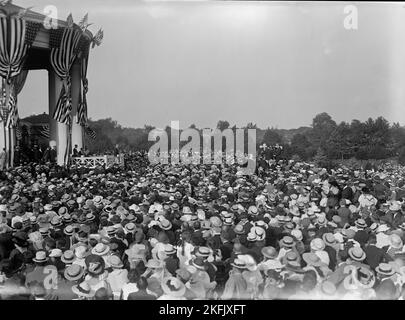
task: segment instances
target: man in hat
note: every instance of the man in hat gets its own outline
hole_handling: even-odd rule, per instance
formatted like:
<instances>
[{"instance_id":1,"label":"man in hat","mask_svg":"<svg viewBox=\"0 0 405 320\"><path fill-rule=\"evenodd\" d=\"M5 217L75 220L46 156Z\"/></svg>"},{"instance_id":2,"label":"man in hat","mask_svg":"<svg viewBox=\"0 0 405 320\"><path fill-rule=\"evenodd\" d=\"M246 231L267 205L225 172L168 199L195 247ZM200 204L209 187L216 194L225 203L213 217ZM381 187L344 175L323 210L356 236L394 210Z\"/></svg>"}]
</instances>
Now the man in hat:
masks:
<instances>
[{"instance_id":1,"label":"man in hat","mask_svg":"<svg viewBox=\"0 0 405 320\"><path fill-rule=\"evenodd\" d=\"M237 299L242 299L246 298L247 283L245 279L242 274L245 269L246 271L246 263L242 260L237 258L230 264L233 268L229 273L229 278L225 285L225 288L221 297L222 300Z\"/></svg>"},{"instance_id":2,"label":"man in hat","mask_svg":"<svg viewBox=\"0 0 405 320\"><path fill-rule=\"evenodd\" d=\"M31 272L27 273L25 283L28 288L30 287L32 283L37 282L45 285L45 290L46 288L47 293L51 293L55 289L57 288L58 273L57 268L53 265L49 264L49 258L45 250L38 250L35 255L33 259L35 263L35 268Z\"/></svg>"},{"instance_id":3,"label":"man in hat","mask_svg":"<svg viewBox=\"0 0 405 320\"><path fill-rule=\"evenodd\" d=\"M399 225L400 225L405 222L405 220L400 203L396 201L394 201L390 206L388 211L385 216L387 222L392 228L397 229Z\"/></svg>"}]
</instances>

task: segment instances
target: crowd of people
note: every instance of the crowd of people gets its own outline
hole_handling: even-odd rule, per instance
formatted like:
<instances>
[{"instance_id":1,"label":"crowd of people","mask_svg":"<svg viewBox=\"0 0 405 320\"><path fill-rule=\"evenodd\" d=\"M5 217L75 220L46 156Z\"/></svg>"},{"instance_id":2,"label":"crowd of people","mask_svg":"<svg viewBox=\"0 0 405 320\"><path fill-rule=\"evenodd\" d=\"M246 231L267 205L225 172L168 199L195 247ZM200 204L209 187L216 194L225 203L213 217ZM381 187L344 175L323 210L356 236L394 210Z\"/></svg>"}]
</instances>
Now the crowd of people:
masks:
<instances>
[{"instance_id":1,"label":"crowd of people","mask_svg":"<svg viewBox=\"0 0 405 320\"><path fill-rule=\"evenodd\" d=\"M363 300L384 299L402 300L405 292L405 217L405 169L400 165L387 164L372 170L344 167L328 170L311 163L288 161L270 161L258 174L243 176L238 165L149 165L146 153L133 153L125 160L125 167L95 168L76 167L62 168L53 163L31 164L3 170L0 177L0 299L121 300L164 299L359 299Z\"/></svg>"}]
</instances>

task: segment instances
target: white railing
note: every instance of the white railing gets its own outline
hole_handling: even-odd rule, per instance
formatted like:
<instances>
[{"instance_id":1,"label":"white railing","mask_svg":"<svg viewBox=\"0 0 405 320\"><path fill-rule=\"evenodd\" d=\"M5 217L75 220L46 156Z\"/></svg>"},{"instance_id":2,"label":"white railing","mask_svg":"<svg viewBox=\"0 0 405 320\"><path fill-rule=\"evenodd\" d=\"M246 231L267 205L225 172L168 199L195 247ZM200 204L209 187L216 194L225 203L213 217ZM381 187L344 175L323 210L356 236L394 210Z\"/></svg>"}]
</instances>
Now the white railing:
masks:
<instances>
[{"instance_id":1,"label":"white railing","mask_svg":"<svg viewBox=\"0 0 405 320\"><path fill-rule=\"evenodd\" d=\"M89 168L94 168L98 166L102 166L109 167L115 164L119 164L119 165L123 166L123 157L121 156L105 155L104 156L78 157L72 157L72 165L88 167Z\"/></svg>"}]
</instances>

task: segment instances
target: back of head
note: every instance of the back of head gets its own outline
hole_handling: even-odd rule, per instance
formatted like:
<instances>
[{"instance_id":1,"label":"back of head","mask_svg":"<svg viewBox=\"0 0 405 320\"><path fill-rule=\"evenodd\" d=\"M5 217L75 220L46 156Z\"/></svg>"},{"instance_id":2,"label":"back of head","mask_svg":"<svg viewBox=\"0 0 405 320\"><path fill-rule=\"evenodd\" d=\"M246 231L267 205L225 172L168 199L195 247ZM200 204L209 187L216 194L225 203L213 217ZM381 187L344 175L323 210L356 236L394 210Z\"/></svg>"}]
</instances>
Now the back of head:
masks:
<instances>
[{"instance_id":1,"label":"back of head","mask_svg":"<svg viewBox=\"0 0 405 320\"><path fill-rule=\"evenodd\" d=\"M137 283L139 279L139 277L140 275L138 270L136 269L132 269L128 272L128 276L127 277L130 283Z\"/></svg>"},{"instance_id":2,"label":"back of head","mask_svg":"<svg viewBox=\"0 0 405 320\"><path fill-rule=\"evenodd\" d=\"M99 288L95 293L95 300L109 300L109 295L107 291L107 289L102 287L103 288Z\"/></svg>"},{"instance_id":3,"label":"back of head","mask_svg":"<svg viewBox=\"0 0 405 320\"><path fill-rule=\"evenodd\" d=\"M147 286L148 288L148 283L145 277L140 277L138 281L137 282L137 286L139 290L146 290Z\"/></svg>"}]
</instances>

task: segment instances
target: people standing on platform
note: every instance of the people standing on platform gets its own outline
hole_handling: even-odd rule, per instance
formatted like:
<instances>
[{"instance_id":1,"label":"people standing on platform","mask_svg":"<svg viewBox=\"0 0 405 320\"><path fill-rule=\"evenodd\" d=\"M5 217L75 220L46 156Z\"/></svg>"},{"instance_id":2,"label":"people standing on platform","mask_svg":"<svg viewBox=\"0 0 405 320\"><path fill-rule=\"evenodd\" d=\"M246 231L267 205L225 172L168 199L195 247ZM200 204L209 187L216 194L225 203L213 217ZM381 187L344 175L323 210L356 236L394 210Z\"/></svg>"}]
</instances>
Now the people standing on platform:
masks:
<instances>
[{"instance_id":1,"label":"people standing on platform","mask_svg":"<svg viewBox=\"0 0 405 320\"><path fill-rule=\"evenodd\" d=\"M73 149L73 157L78 157L79 155L78 146L76 143Z\"/></svg>"},{"instance_id":2,"label":"people standing on platform","mask_svg":"<svg viewBox=\"0 0 405 320\"><path fill-rule=\"evenodd\" d=\"M19 166L21 161L20 152L20 148L17 144L17 146L15 146L14 151L14 166Z\"/></svg>"},{"instance_id":3,"label":"people standing on platform","mask_svg":"<svg viewBox=\"0 0 405 320\"><path fill-rule=\"evenodd\" d=\"M57 155L57 153L56 146L53 146L50 150L50 162L52 163L56 163Z\"/></svg>"}]
</instances>

